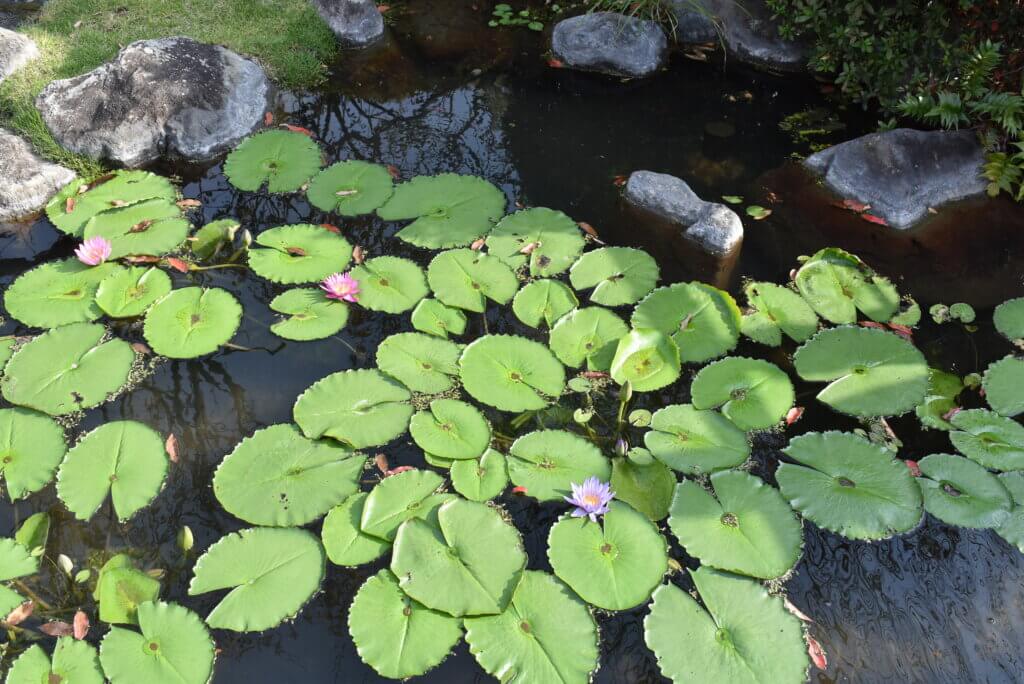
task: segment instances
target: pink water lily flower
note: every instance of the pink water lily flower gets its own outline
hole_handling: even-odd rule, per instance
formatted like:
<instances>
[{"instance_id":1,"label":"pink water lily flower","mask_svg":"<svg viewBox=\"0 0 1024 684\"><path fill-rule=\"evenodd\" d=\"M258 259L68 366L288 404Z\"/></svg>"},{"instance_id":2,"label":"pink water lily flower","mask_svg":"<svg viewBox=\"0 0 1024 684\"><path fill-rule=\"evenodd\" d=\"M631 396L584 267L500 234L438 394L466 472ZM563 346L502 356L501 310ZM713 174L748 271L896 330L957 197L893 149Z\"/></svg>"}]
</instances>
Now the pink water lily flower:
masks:
<instances>
[{"instance_id":1,"label":"pink water lily flower","mask_svg":"<svg viewBox=\"0 0 1024 684\"><path fill-rule=\"evenodd\" d=\"M357 302L360 290L358 281L348 274L335 273L325 278L320 285L321 289L325 291L327 297L331 299L343 300L349 302Z\"/></svg>"},{"instance_id":2,"label":"pink water lily flower","mask_svg":"<svg viewBox=\"0 0 1024 684\"><path fill-rule=\"evenodd\" d=\"M89 266L96 266L101 264L109 258L112 251L112 245L106 238L96 236L85 240L75 251L76 257L83 263Z\"/></svg>"},{"instance_id":3,"label":"pink water lily flower","mask_svg":"<svg viewBox=\"0 0 1024 684\"><path fill-rule=\"evenodd\" d=\"M606 514L609 510L609 503L615 495L611 488L609 483L603 483L596 477L591 477L586 479L581 486L571 482L573 497L563 497L566 501L576 506L571 515L575 517L589 517L593 522L597 522L597 516Z\"/></svg>"}]
</instances>

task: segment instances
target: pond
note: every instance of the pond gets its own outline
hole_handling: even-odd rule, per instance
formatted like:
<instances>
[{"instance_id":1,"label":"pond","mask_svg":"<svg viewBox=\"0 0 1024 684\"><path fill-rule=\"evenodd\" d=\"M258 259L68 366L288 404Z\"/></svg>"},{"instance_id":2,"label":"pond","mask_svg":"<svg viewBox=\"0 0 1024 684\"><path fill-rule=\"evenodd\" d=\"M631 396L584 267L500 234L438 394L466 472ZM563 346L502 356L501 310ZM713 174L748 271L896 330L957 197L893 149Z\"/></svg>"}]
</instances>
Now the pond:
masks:
<instances>
[{"instance_id":1,"label":"pond","mask_svg":"<svg viewBox=\"0 0 1024 684\"><path fill-rule=\"evenodd\" d=\"M647 224L624 206L614 179L643 168L684 178L705 199L735 194L759 202L766 191L761 176L810 148L779 124L793 113L832 109L811 81L784 79L675 57L670 70L646 81L625 83L547 67L528 31L494 33L461 56L433 54L424 34L400 27L398 41L368 55L346 56L332 68L331 84L318 92L283 94L276 119L311 130L329 162L362 158L396 167L401 178L450 172L480 176L499 186L512 204L552 207L591 224L608 244L645 248L658 259L665 281L710 277L703 268L679 261L665 229ZM192 284L226 289L239 299L245 312L233 346L201 359L163 361L131 391L85 414L77 432L114 420L134 419L177 437L180 457L157 500L123 525L107 503L88 525L74 519L58 501L52 486L22 502L0 504L0 533L8 537L31 512L49 511L54 521L50 548L81 560L98 550L132 549L145 568L165 568L162 596L206 616L220 595L187 596L193 559L182 560L174 532L188 524L200 553L224 534L247 527L221 507L210 488L214 470L239 441L262 427L291 421L294 401L315 380L342 369L371 367L378 344L392 333L412 330L406 318L355 310L339 335L313 342L288 342L269 332L276 318L266 305L282 289L240 268L172 275L177 288ZM809 629L828 653L828 670L811 670L811 682L1018 682L1024 650L1024 558L992 531L955 528L928 516L914 532L876 543L852 541L805 523L803 557L785 586L790 600L816 621ZM353 570L329 564L323 589L294 620L261 634L216 631L216 683L296 681L315 682L387 682L360 660L348 631L347 609L360 585L387 563L382 560ZM334 223L370 256L397 255L426 264L424 252L394 238L397 227L372 216L344 220L311 207L304 196L241 192L231 187L220 163L206 168L163 168L180 179L183 196L202 201L202 222L233 216L254 233L293 223ZM743 278L783 282L801 254L841 243L811 227L745 219L746 241L738 266L720 284L739 298ZM643 639L645 607L599 616L602 661L595 682L665 682ZM927 316L914 340L933 363L964 376L1007 354L1006 344L987 326L972 334L959 327L933 325ZM27 231L0 236L0 285L5 287L35 264L70 256L75 245L41 218ZM797 402L807 414L784 434L766 433L755 440L753 473L770 478L788 438L812 430L857 428L813 399L815 386L797 382ZM545 553L549 528L566 508L507 493L499 499L523 534L531 569L551 571ZM924 432L912 414L890 421L908 459L951 450L944 433ZM462 642L445 662L420 680L449 683L489 681ZM537 332L493 307L485 319L471 315L467 340L486 331L538 338ZM872 122L857 112L838 112L842 128L814 141L835 142L870 129ZM418 449L406 437L385 448L391 465L425 466ZM689 400L686 382L639 399L648 409ZM901 264L886 261L884 244L858 254L899 283ZM947 297L927 290L927 274L908 290L925 306ZM1020 278L993 285L1004 299L1024 292ZM745 339L736 354L766 355ZM0 332L22 334L26 329L7 319ZM63 580L51 568L42 575L54 587ZM674 541L673 556L696 566ZM990 320L991 308L978 308L979 319ZM928 269L920 259L905 268ZM377 478L367 471L364 490Z\"/></svg>"}]
</instances>

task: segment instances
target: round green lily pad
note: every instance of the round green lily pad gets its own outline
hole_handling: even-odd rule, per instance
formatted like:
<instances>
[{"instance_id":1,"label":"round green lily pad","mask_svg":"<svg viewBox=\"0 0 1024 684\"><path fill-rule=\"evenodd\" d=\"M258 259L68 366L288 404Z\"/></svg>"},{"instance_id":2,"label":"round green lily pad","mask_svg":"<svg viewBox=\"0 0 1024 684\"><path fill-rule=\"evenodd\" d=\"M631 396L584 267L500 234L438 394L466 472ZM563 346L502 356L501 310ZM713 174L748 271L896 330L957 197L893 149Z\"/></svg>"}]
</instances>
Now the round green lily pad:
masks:
<instances>
[{"instance_id":1,"label":"round green lily pad","mask_svg":"<svg viewBox=\"0 0 1024 684\"><path fill-rule=\"evenodd\" d=\"M310 181L307 196L312 204L323 211L332 212L344 216L354 216L371 213L389 199L393 191L393 181L390 173L385 166L357 160L348 160L333 164L319 173Z\"/></svg>"},{"instance_id":2,"label":"round green lily pad","mask_svg":"<svg viewBox=\"0 0 1024 684\"><path fill-rule=\"evenodd\" d=\"M1011 341L1024 338L1024 297L1020 297L1003 302L996 307L993 314L993 321L998 332Z\"/></svg>"},{"instance_id":3,"label":"round green lily pad","mask_svg":"<svg viewBox=\"0 0 1024 684\"><path fill-rule=\"evenodd\" d=\"M704 607L683 590L672 584L663 585L656 590L650 612L644 621L645 643L655 654L661 673L673 681L697 684L714 684L727 682L731 684L799 684L806 680L809 661L800 621L786 610L780 597L770 595L759 582L704 567L689 571Z\"/></svg>"},{"instance_id":4,"label":"round green lily pad","mask_svg":"<svg viewBox=\"0 0 1024 684\"><path fill-rule=\"evenodd\" d=\"M669 336L652 329L634 329L619 339L609 367L612 378L621 385L629 383L633 390L641 392L653 391L668 386L678 379L681 367L678 348Z\"/></svg>"},{"instance_id":5,"label":"round green lily pad","mask_svg":"<svg viewBox=\"0 0 1024 684\"><path fill-rule=\"evenodd\" d=\"M507 460L504 455L493 449L487 449L479 459L453 461L451 465L450 474L452 484L456 491L467 499L482 502L495 498L503 492L509 483Z\"/></svg>"},{"instance_id":6,"label":"round green lily pad","mask_svg":"<svg viewBox=\"0 0 1024 684\"><path fill-rule=\"evenodd\" d=\"M112 684L136 684L141 681L150 684L205 684L212 678L215 654L215 644L202 620L195 613L177 604L156 601L140 604L138 611L140 632L114 626L105 636L100 647L100 660L104 673Z\"/></svg>"},{"instance_id":7,"label":"round green lily pad","mask_svg":"<svg viewBox=\"0 0 1024 684\"><path fill-rule=\"evenodd\" d=\"M797 342L804 342L816 332L818 327L818 316L801 296L786 287L766 282L751 282L743 289L753 313L744 317L741 329L742 333L757 342L771 346L780 346L783 334Z\"/></svg>"},{"instance_id":8,"label":"round green lily pad","mask_svg":"<svg viewBox=\"0 0 1024 684\"><path fill-rule=\"evenodd\" d=\"M614 458L612 464L612 472L610 483L616 498L628 504L654 521L667 517L676 482L675 476L667 466L652 459L650 463L639 464L628 458Z\"/></svg>"},{"instance_id":9,"label":"round green lily pad","mask_svg":"<svg viewBox=\"0 0 1024 684\"><path fill-rule=\"evenodd\" d=\"M115 318L126 318L140 316L156 301L169 293L172 288L170 277L162 270L155 268L134 267L115 270L101 280L95 294L95 303L108 315Z\"/></svg>"},{"instance_id":10,"label":"round green lily pad","mask_svg":"<svg viewBox=\"0 0 1024 684\"><path fill-rule=\"evenodd\" d=\"M495 221L502 216L507 202L504 194L498 188L481 178L448 173L435 176L419 176L396 186L390 199L376 211L379 217L387 221L416 219L397 233L398 238L413 245L429 249L440 249L466 245L490 232Z\"/></svg>"},{"instance_id":11,"label":"round green lily pad","mask_svg":"<svg viewBox=\"0 0 1024 684\"><path fill-rule=\"evenodd\" d=\"M389 541L364 533L359 526L368 494L364 492L359 492L350 496L328 513L324 520L322 528L322 541L329 560L334 564L347 567L354 567L372 562L381 556L392 547Z\"/></svg>"},{"instance_id":12,"label":"round green lily pad","mask_svg":"<svg viewBox=\"0 0 1024 684\"><path fill-rule=\"evenodd\" d=\"M997 413L1004 416L1011 417L1024 413L1024 394L1021 390L1024 385L1024 360L1010 355L989 365L984 374L982 385L985 392L985 398L991 408Z\"/></svg>"},{"instance_id":13,"label":"round green lily pad","mask_svg":"<svg viewBox=\"0 0 1024 684\"><path fill-rule=\"evenodd\" d=\"M105 680L101 669L97 651L95 647L84 641L65 636L58 639L53 654L52 662L39 645L33 645L20 655L11 666L4 684L39 684L48 683L60 684L64 682L71 684L103 684Z\"/></svg>"},{"instance_id":14,"label":"round green lily pad","mask_svg":"<svg viewBox=\"0 0 1024 684\"><path fill-rule=\"evenodd\" d=\"M455 399L434 399L427 410L417 412L410 421L409 430L414 442L427 453L446 459L457 460L476 459L483 455L489 445L491 437L490 426L481 412L470 404Z\"/></svg>"},{"instance_id":15,"label":"round green lily pad","mask_svg":"<svg viewBox=\"0 0 1024 684\"><path fill-rule=\"evenodd\" d=\"M734 425L731 421L715 411L699 410L688 404L667 406L653 413L650 431L644 434L644 443L653 456L673 469L688 474L704 474L741 465L749 457L750 447L745 432Z\"/></svg>"},{"instance_id":16,"label":"round green lily pad","mask_svg":"<svg viewBox=\"0 0 1024 684\"><path fill-rule=\"evenodd\" d=\"M239 326L243 309L234 296L225 290L217 288L188 287L173 291L159 300L150 307L145 318L143 334L155 353L172 358L194 358L215 352L232 338Z\"/></svg>"},{"instance_id":17,"label":"round green lily pad","mask_svg":"<svg viewBox=\"0 0 1024 684\"><path fill-rule=\"evenodd\" d=\"M320 168L321 154L319 147L309 136L301 133L279 130L271 130L258 133L243 141L227 158L224 164L224 173L233 186L244 191L257 192L265 185L270 193L285 193L299 190Z\"/></svg>"},{"instance_id":18,"label":"round green lily pad","mask_svg":"<svg viewBox=\"0 0 1024 684\"><path fill-rule=\"evenodd\" d=\"M428 607L457 617L479 615L499 614L505 610L522 575L527 559L518 530L503 519L499 511L482 503L456 498L441 505L437 512L437 525L433 526L416 517L407 521L397 530L390 569L398 578L402 589L407 595Z\"/></svg>"},{"instance_id":19,"label":"round green lily pad","mask_svg":"<svg viewBox=\"0 0 1024 684\"><path fill-rule=\"evenodd\" d=\"M249 265L257 275L273 282L284 284L295 284L319 282L328 276L346 269L351 259L353 247L344 237L318 226L309 224L297 224L273 228L262 232L255 238L255 244L248 252Z\"/></svg>"},{"instance_id":20,"label":"round green lily pad","mask_svg":"<svg viewBox=\"0 0 1024 684\"><path fill-rule=\"evenodd\" d=\"M585 517L563 516L551 529L548 540L548 558L554 573L574 590L582 599L595 606L609 610L625 610L645 603L668 570L668 549L666 541L649 519L626 504L612 501L608 512L598 524Z\"/></svg>"},{"instance_id":21,"label":"round green lily pad","mask_svg":"<svg viewBox=\"0 0 1024 684\"><path fill-rule=\"evenodd\" d=\"M301 526L318 518L358 490L365 459L334 442L308 440L295 425L279 424L256 431L252 436L242 440L217 468L213 480L213 490L217 499L228 512L251 524L271 526Z\"/></svg>"},{"instance_id":22,"label":"round green lily pad","mask_svg":"<svg viewBox=\"0 0 1024 684\"><path fill-rule=\"evenodd\" d=\"M47 216L58 229L79 239L87 222L96 215L121 207L132 205L148 200L157 199L173 202L177 196L177 191L168 179L150 172L121 170L110 173L88 182L80 179L70 183L54 196L46 206Z\"/></svg>"},{"instance_id":23,"label":"round green lily pad","mask_svg":"<svg viewBox=\"0 0 1024 684\"><path fill-rule=\"evenodd\" d=\"M1010 494L1013 504L1009 517L996 530L997 534L1020 551L1024 553L1024 472L1015 471L1015 472L1004 473L998 476L1000 482Z\"/></svg>"},{"instance_id":24,"label":"round green lily pad","mask_svg":"<svg viewBox=\"0 0 1024 684\"><path fill-rule=\"evenodd\" d=\"M1024 427L1013 420L982 409L958 411L949 421L956 430L950 431L950 438L954 446L967 457L985 467L1001 471L1024 470Z\"/></svg>"},{"instance_id":25,"label":"round green lily pad","mask_svg":"<svg viewBox=\"0 0 1024 684\"><path fill-rule=\"evenodd\" d=\"M349 308L344 302L327 298L322 290L314 288L293 288L278 295L268 304L272 310L287 317L270 326L272 332L282 338L297 341L306 341L322 339L335 334L344 328L347 323L349 315Z\"/></svg>"},{"instance_id":26,"label":"round green lily pad","mask_svg":"<svg viewBox=\"0 0 1024 684\"><path fill-rule=\"evenodd\" d=\"M101 317L104 312L95 301L95 296L100 283L109 276L123 271L122 267L114 263L106 263L90 268L76 259L58 261L45 263L19 276L4 292L4 305L10 315L21 322L32 327L49 328L79 322L93 321Z\"/></svg>"},{"instance_id":27,"label":"round green lily pad","mask_svg":"<svg viewBox=\"0 0 1024 684\"><path fill-rule=\"evenodd\" d=\"M607 482L611 476L611 463L593 443L575 434L561 430L539 430L519 437L511 446L508 456L509 477L514 485L524 487L528 495L543 501L562 501L563 497L572 495L571 483L581 484L591 476Z\"/></svg>"},{"instance_id":28,"label":"round green lily pad","mask_svg":"<svg viewBox=\"0 0 1024 684\"><path fill-rule=\"evenodd\" d=\"M41 489L51 481L67 450L63 429L54 421L45 415L20 408L0 409L0 468L9 498L13 502Z\"/></svg>"},{"instance_id":29,"label":"round green lily pad","mask_svg":"<svg viewBox=\"0 0 1024 684\"><path fill-rule=\"evenodd\" d=\"M513 312L520 321L531 327L538 328L542 323L549 329L562 317L577 307L579 303L574 292L566 285L560 281L548 279L541 279L529 283L516 293L512 305Z\"/></svg>"},{"instance_id":30,"label":"round green lily pad","mask_svg":"<svg viewBox=\"0 0 1024 684\"><path fill-rule=\"evenodd\" d=\"M360 522L360 528L363 532L388 541L394 540L396 532L402 523L412 518L433 519L439 506L454 497L438 492L445 481L436 473L429 470L415 469L386 477L370 492L364 505Z\"/></svg>"},{"instance_id":31,"label":"round green lily pad","mask_svg":"<svg viewBox=\"0 0 1024 684\"><path fill-rule=\"evenodd\" d=\"M102 237L111 243L110 260L130 255L160 256L176 250L187 238L192 225L182 215L180 208L172 201L161 199L152 199L128 206L109 210L90 219L85 225L83 232L84 239Z\"/></svg>"},{"instance_id":32,"label":"round green lily pad","mask_svg":"<svg viewBox=\"0 0 1024 684\"><path fill-rule=\"evenodd\" d=\"M876 322L887 322L898 311L900 302L899 294L889 280L875 274L855 256L837 248L827 248L820 251L807 260L796 274L795 282L801 295L819 316L835 324L851 324L856 322L858 309Z\"/></svg>"},{"instance_id":33,"label":"round green lily pad","mask_svg":"<svg viewBox=\"0 0 1024 684\"><path fill-rule=\"evenodd\" d=\"M715 296L696 284L677 283L653 291L636 305L631 322L632 327L657 330L671 337L679 349L680 360L684 363L701 363L725 354L736 346L739 336L739 323L717 305ZM727 293L717 292L718 297L728 297L734 308L735 304Z\"/></svg>"},{"instance_id":34,"label":"round green lily pad","mask_svg":"<svg viewBox=\"0 0 1024 684\"><path fill-rule=\"evenodd\" d=\"M580 256L570 270L570 281L573 288L579 291L593 288L590 299L596 304L612 307L636 303L651 291L659 279L659 270L656 261L648 254L641 250L623 247L604 247Z\"/></svg>"},{"instance_id":35,"label":"round green lily pad","mask_svg":"<svg viewBox=\"0 0 1024 684\"><path fill-rule=\"evenodd\" d=\"M923 497L925 510L937 518L951 525L973 528L1000 528L1009 518L1013 503L1010 494L997 477L978 464L960 456L945 454L932 454L917 462L923 476L917 479Z\"/></svg>"},{"instance_id":36,"label":"round green lily pad","mask_svg":"<svg viewBox=\"0 0 1024 684\"><path fill-rule=\"evenodd\" d=\"M376 358L379 369L398 380L412 391L430 394L445 392L453 386L454 379L459 373L458 361L462 352L461 346L449 341L421 333L398 333L388 337L378 346Z\"/></svg>"},{"instance_id":37,"label":"round green lily pad","mask_svg":"<svg viewBox=\"0 0 1024 684\"><path fill-rule=\"evenodd\" d=\"M701 369L694 378L691 387L692 405L698 409L720 408L721 412L740 429L746 431L768 429L779 423L793 405L795 397L793 386L788 376L776 366L766 361L741 357L729 357L713 363Z\"/></svg>"},{"instance_id":38,"label":"round green lily pad","mask_svg":"<svg viewBox=\"0 0 1024 684\"><path fill-rule=\"evenodd\" d=\"M550 397L559 397L565 386L565 369L546 346L529 339L510 335L484 335L467 346L460 359L460 375L464 389L477 400L505 411L537 410L546 407Z\"/></svg>"},{"instance_id":39,"label":"round green lily pad","mask_svg":"<svg viewBox=\"0 0 1024 684\"><path fill-rule=\"evenodd\" d=\"M677 485L671 507L669 526L689 555L699 558L702 564L735 573L763 579L773 579L785 575L794 567L800 556L802 545L802 524L780 493L757 477L741 471L729 470L711 474L710 481L714 495L695 482L688 480Z\"/></svg>"},{"instance_id":40,"label":"round green lily pad","mask_svg":"<svg viewBox=\"0 0 1024 684\"><path fill-rule=\"evenodd\" d=\"M784 453L798 463L781 463L775 473L781 493L802 516L819 526L852 539L882 539L911 530L918 525L922 517L920 492L905 464L894 458L891 452L854 434L831 431L823 433L810 433L793 438Z\"/></svg>"},{"instance_id":41,"label":"round green lily pad","mask_svg":"<svg viewBox=\"0 0 1024 684\"><path fill-rule=\"evenodd\" d=\"M596 623L587 606L559 580L550 574L529 570L524 573L507 609L499 615L465 618L464 624L470 651L484 670L498 680L515 672L521 682L558 682L564 684L586 684L599 663L599 636Z\"/></svg>"},{"instance_id":42,"label":"round green lily pad","mask_svg":"<svg viewBox=\"0 0 1024 684\"><path fill-rule=\"evenodd\" d=\"M529 274L534 277L549 277L566 271L582 252L586 244L583 234L575 222L563 212L538 207L519 211L504 218L496 225L486 241L488 252L504 261L515 270L529 262ZM529 254L522 253L525 248Z\"/></svg>"},{"instance_id":43,"label":"round green lily pad","mask_svg":"<svg viewBox=\"0 0 1024 684\"><path fill-rule=\"evenodd\" d=\"M408 402L411 396L408 390L397 382L375 369L346 370L329 375L313 384L297 399L293 411L294 419L308 438L318 439L325 435L357 449L386 444L405 432L414 410Z\"/></svg>"},{"instance_id":44,"label":"round green lily pad","mask_svg":"<svg viewBox=\"0 0 1024 684\"><path fill-rule=\"evenodd\" d=\"M446 339L450 335L460 335L465 332L467 321L466 316L460 309L448 306L433 298L420 300L411 314L411 322L415 330Z\"/></svg>"},{"instance_id":45,"label":"round green lily pad","mask_svg":"<svg viewBox=\"0 0 1024 684\"><path fill-rule=\"evenodd\" d=\"M94 593L94 597L99 605L99 619L109 624L139 624L138 609L141 604L159 599L160 581L137 568L131 558L125 554L117 554L105 563L101 568Z\"/></svg>"},{"instance_id":46,"label":"round green lily pad","mask_svg":"<svg viewBox=\"0 0 1024 684\"><path fill-rule=\"evenodd\" d=\"M435 256L428 266L427 275L428 281L437 299L446 305L479 313L485 311L489 299L499 304L506 304L513 298L519 286L519 281L507 265L496 257L469 249L455 249L442 252Z\"/></svg>"},{"instance_id":47,"label":"round green lily pad","mask_svg":"<svg viewBox=\"0 0 1024 684\"><path fill-rule=\"evenodd\" d=\"M127 380L135 359L135 354L128 343L116 338L105 341L106 331L103 326L87 323L74 323L48 331L22 346L7 363L0 384L4 398L13 404L29 407L52 415L65 415L98 405L122 387Z\"/></svg>"},{"instance_id":48,"label":"round green lily pad","mask_svg":"<svg viewBox=\"0 0 1024 684\"><path fill-rule=\"evenodd\" d=\"M359 284L360 290L358 301L362 307L375 311L396 314L413 309L419 301L428 296L430 292L423 269L410 260L397 257L383 256L371 259L352 269L351 274Z\"/></svg>"},{"instance_id":49,"label":"round green lily pad","mask_svg":"<svg viewBox=\"0 0 1024 684\"><path fill-rule=\"evenodd\" d=\"M561 362L570 367L579 367L586 363L588 370L606 371L610 368L620 339L628 333L629 329L619 316L608 310L600 307L587 307L573 310L560 318L551 330L549 338L549 346Z\"/></svg>"},{"instance_id":50,"label":"round green lily pad","mask_svg":"<svg viewBox=\"0 0 1024 684\"><path fill-rule=\"evenodd\" d=\"M318 539L307 531L295 528L250 528L226 535L212 545L195 563L193 576L187 592L191 596L224 589L231 589L205 619L211 628L243 632L269 629L296 615L319 588L325 573L325 555Z\"/></svg>"}]
</instances>

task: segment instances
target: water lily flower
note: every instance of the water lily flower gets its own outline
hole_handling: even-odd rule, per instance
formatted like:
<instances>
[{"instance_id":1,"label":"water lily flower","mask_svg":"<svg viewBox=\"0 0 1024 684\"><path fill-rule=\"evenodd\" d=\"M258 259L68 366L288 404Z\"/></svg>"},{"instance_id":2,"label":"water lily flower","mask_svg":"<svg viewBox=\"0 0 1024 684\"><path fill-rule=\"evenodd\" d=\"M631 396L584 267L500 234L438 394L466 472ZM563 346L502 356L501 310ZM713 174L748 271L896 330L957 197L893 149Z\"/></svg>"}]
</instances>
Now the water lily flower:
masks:
<instances>
[{"instance_id":1,"label":"water lily flower","mask_svg":"<svg viewBox=\"0 0 1024 684\"><path fill-rule=\"evenodd\" d=\"M611 490L610 483L603 483L593 476L586 479L581 486L571 482L573 497L563 497L568 502L577 507L572 513L572 517L581 517L588 516L593 522L597 522L597 516L606 514L609 509L608 504L616 494Z\"/></svg>"},{"instance_id":2,"label":"water lily flower","mask_svg":"<svg viewBox=\"0 0 1024 684\"><path fill-rule=\"evenodd\" d=\"M89 266L96 266L101 264L108 259L112 251L112 245L107 239L97 236L85 240L75 251L76 257L83 263Z\"/></svg>"},{"instance_id":3,"label":"water lily flower","mask_svg":"<svg viewBox=\"0 0 1024 684\"><path fill-rule=\"evenodd\" d=\"M360 290L358 281L348 274L335 273L325 278L320 285L321 289L325 291L328 298L332 299L343 300L349 302L357 302Z\"/></svg>"}]
</instances>

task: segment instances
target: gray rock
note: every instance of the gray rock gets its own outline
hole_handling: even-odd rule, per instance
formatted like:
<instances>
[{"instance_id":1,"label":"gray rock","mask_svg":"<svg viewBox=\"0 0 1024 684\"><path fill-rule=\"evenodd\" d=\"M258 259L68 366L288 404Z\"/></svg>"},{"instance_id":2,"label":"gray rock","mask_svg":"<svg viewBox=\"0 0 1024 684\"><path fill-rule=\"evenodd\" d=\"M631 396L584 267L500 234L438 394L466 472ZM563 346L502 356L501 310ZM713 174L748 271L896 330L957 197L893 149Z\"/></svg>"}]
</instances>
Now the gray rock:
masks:
<instances>
[{"instance_id":1,"label":"gray rock","mask_svg":"<svg viewBox=\"0 0 1024 684\"><path fill-rule=\"evenodd\" d=\"M974 132L920 131L908 129L895 130L863 136L826 149L807 158L803 164L822 177L827 186L841 197L853 199L872 205L871 213L881 217L893 228L908 229L928 215L928 208L983 194L986 188L986 181L981 175L985 154Z\"/></svg>"},{"instance_id":2,"label":"gray rock","mask_svg":"<svg viewBox=\"0 0 1024 684\"><path fill-rule=\"evenodd\" d=\"M695 10L694 5L700 2L700 0L672 0L673 13L676 21L675 40L680 43L687 44L701 44L719 41L719 35L709 12L702 12Z\"/></svg>"},{"instance_id":3,"label":"gray rock","mask_svg":"<svg viewBox=\"0 0 1024 684\"><path fill-rule=\"evenodd\" d=\"M26 36L0 27L0 83L30 61L39 56L39 50L33 41Z\"/></svg>"},{"instance_id":4,"label":"gray rock","mask_svg":"<svg viewBox=\"0 0 1024 684\"><path fill-rule=\"evenodd\" d=\"M378 41L384 35L384 20L374 0L313 0L313 4L320 15L336 35L340 44L346 47L363 47Z\"/></svg>"},{"instance_id":5,"label":"gray rock","mask_svg":"<svg viewBox=\"0 0 1024 684\"><path fill-rule=\"evenodd\" d=\"M626 16L612 12L596 12L573 17L557 22L552 35L552 49L555 55L569 67L627 77L641 77L649 75L658 70L665 62L668 51L668 43L664 31L656 22Z\"/></svg>"},{"instance_id":6,"label":"gray rock","mask_svg":"<svg viewBox=\"0 0 1024 684\"><path fill-rule=\"evenodd\" d=\"M272 86L258 64L222 47L201 43L182 36L131 43L112 61L82 76L49 84L35 101L48 128L60 144L75 152L137 168L163 157L197 161L210 159L232 147L262 124Z\"/></svg>"},{"instance_id":7,"label":"gray rock","mask_svg":"<svg viewBox=\"0 0 1024 684\"><path fill-rule=\"evenodd\" d=\"M682 235L702 251L714 257L726 257L735 251L742 242L744 233L741 218L725 205L703 201L692 190L685 181L671 175L646 171L636 171L631 174L626 184L624 198L638 208L652 213L683 228Z\"/></svg>"},{"instance_id":8,"label":"gray rock","mask_svg":"<svg viewBox=\"0 0 1024 684\"><path fill-rule=\"evenodd\" d=\"M64 167L41 160L26 141L0 128L0 221L7 221L29 215L43 208L55 193L75 178L75 173Z\"/></svg>"},{"instance_id":9,"label":"gray rock","mask_svg":"<svg viewBox=\"0 0 1024 684\"><path fill-rule=\"evenodd\" d=\"M681 32L677 29L677 40L684 43L699 43L723 40L731 57L745 63L782 71L803 71L806 67L809 51L803 44L782 39L778 34L777 27L771 17L772 13L763 0L675 0L677 22L688 30ZM702 12L693 9L693 3L701 3L707 12ZM718 30L710 18L714 16L719 25Z\"/></svg>"}]
</instances>

